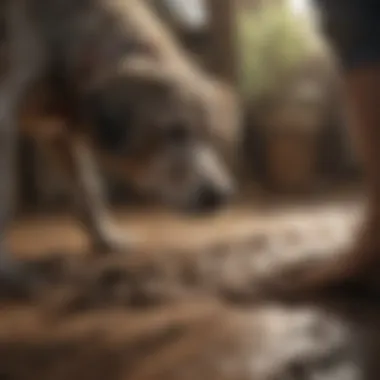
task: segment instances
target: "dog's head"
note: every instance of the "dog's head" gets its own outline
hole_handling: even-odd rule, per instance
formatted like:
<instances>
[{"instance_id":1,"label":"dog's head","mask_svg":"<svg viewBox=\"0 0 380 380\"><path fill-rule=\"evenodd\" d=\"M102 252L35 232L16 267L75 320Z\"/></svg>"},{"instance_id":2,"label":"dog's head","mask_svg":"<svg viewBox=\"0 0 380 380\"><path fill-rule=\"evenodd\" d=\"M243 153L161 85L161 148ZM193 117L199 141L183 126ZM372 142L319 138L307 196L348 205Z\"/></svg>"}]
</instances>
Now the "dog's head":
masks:
<instances>
[{"instance_id":1,"label":"dog's head","mask_svg":"<svg viewBox=\"0 0 380 380\"><path fill-rule=\"evenodd\" d=\"M215 137L218 133L217 119L214 114L219 111L212 99L212 92L203 90L190 80L174 75L163 68L159 70L148 62L142 61L133 63L122 64L119 72L114 76L100 82L91 93L87 107L90 119L92 142L98 154L118 176L132 183L165 203L180 209L191 211L209 211L217 209L231 197L234 189L233 181L222 154L218 151Z\"/></svg>"}]
</instances>

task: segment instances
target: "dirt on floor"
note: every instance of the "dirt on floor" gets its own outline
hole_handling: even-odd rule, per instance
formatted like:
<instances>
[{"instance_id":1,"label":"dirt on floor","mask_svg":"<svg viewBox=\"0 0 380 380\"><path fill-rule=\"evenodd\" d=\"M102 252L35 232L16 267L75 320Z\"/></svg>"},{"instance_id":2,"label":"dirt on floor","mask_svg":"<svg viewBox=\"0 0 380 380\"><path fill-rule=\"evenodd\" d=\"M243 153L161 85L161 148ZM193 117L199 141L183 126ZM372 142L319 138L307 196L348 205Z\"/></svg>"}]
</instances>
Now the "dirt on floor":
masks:
<instances>
[{"instance_id":1,"label":"dirt on floor","mask_svg":"<svg viewBox=\"0 0 380 380\"><path fill-rule=\"evenodd\" d=\"M105 379L158 380L184 379L320 380L378 379L380 358L379 302L377 296L360 287L334 289L302 299L275 299L265 296L265 285L276 276L289 288L301 277L304 269L344 252L351 240L360 208L355 204L330 204L275 210L232 209L220 215L201 220L185 219L162 213L131 213L117 216L122 230L134 235L134 244L125 255L118 254L97 258L86 253L86 242L68 219L39 218L16 222L10 238L14 251L39 275L37 285L25 300L14 300L2 291L0 321L0 379L19 380L101 380Z\"/></svg>"}]
</instances>

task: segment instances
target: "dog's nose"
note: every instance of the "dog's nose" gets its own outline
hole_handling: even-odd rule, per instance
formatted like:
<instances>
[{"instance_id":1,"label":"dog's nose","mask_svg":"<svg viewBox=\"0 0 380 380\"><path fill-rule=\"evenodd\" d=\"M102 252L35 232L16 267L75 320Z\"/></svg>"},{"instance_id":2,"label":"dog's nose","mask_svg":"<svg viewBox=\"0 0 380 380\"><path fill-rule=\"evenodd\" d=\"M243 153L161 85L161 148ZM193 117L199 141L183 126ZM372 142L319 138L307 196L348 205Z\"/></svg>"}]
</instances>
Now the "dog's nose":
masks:
<instances>
[{"instance_id":1,"label":"dog's nose","mask_svg":"<svg viewBox=\"0 0 380 380\"><path fill-rule=\"evenodd\" d=\"M197 211L202 212L212 212L217 210L228 202L232 196L233 192L229 189L219 189L214 186L209 185L207 186L203 186L199 191L197 198L195 207Z\"/></svg>"}]
</instances>

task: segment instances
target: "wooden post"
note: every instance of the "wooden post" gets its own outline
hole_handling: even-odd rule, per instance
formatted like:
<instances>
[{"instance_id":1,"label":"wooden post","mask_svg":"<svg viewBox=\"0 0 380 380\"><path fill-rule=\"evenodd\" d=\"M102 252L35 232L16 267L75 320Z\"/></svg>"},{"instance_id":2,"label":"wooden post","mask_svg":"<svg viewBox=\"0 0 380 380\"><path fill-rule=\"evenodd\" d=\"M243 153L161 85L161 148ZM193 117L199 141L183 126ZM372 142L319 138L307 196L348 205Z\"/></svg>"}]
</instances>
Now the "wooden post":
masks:
<instances>
[{"instance_id":1,"label":"wooden post","mask_svg":"<svg viewBox=\"0 0 380 380\"><path fill-rule=\"evenodd\" d=\"M210 56L211 66L215 74L235 86L237 82L238 69L237 71L236 34L237 30L236 25L236 0L208 0L210 15Z\"/></svg>"}]
</instances>

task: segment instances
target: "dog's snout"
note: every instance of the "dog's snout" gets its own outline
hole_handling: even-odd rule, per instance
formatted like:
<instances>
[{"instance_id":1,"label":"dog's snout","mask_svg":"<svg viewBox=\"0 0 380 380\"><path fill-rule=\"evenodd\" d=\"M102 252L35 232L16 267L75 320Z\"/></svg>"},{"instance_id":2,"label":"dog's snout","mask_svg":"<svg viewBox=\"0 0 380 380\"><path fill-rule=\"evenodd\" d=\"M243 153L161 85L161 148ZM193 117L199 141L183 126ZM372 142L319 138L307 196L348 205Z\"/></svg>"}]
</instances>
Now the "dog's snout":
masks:
<instances>
[{"instance_id":1,"label":"dog's snout","mask_svg":"<svg viewBox=\"0 0 380 380\"><path fill-rule=\"evenodd\" d=\"M232 190L228 189L221 189L215 186L208 185L200 188L198 194L195 205L195 209L200 212L211 212L217 210L227 203L232 196Z\"/></svg>"},{"instance_id":2,"label":"dog's snout","mask_svg":"<svg viewBox=\"0 0 380 380\"><path fill-rule=\"evenodd\" d=\"M201 211L211 211L220 207L220 206L223 202L223 195L214 189L210 187L208 188L204 188L200 193L198 199L198 206Z\"/></svg>"}]
</instances>

